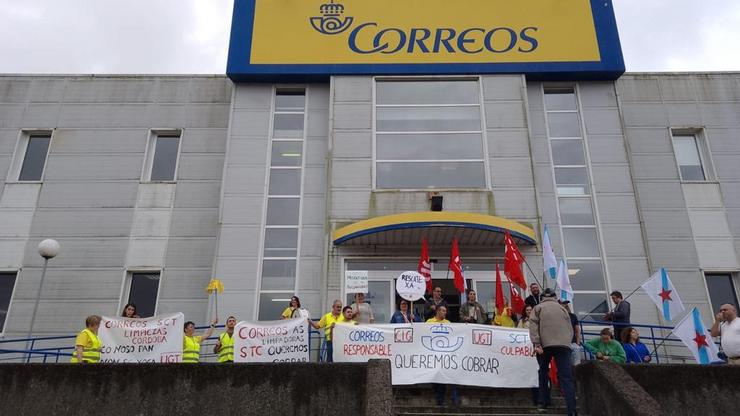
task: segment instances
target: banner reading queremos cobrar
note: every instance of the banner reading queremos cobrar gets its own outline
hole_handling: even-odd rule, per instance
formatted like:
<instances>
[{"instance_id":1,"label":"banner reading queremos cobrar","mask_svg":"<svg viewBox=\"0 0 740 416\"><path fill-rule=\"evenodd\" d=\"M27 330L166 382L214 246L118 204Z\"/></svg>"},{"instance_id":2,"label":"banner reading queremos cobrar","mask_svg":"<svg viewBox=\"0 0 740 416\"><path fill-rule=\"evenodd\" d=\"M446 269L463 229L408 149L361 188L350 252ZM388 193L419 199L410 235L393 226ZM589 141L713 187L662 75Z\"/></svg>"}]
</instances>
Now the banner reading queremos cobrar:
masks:
<instances>
[{"instance_id":1,"label":"banner reading queremos cobrar","mask_svg":"<svg viewBox=\"0 0 740 416\"><path fill-rule=\"evenodd\" d=\"M236 325L234 333L234 362L308 362L310 357L309 350L309 334L307 318L301 318L287 319L287 320L255 322L240 322Z\"/></svg>"},{"instance_id":2,"label":"banner reading queremos cobrar","mask_svg":"<svg viewBox=\"0 0 740 416\"><path fill-rule=\"evenodd\" d=\"M519 388L536 386L538 366L530 340L528 330L469 324L435 324L420 323L405 325L353 325L337 324L333 331L333 358L335 362L363 362L373 358L390 359L392 368L392 381L394 385L415 384L432 382L478 386Z\"/></svg>"},{"instance_id":3,"label":"banner reading queremos cobrar","mask_svg":"<svg viewBox=\"0 0 740 416\"><path fill-rule=\"evenodd\" d=\"M180 313L161 315L149 318L137 319L118 317L103 317L98 334L103 346L101 352L101 362L108 363L139 363L152 362L173 363L182 361L184 315Z\"/></svg>"}]
</instances>

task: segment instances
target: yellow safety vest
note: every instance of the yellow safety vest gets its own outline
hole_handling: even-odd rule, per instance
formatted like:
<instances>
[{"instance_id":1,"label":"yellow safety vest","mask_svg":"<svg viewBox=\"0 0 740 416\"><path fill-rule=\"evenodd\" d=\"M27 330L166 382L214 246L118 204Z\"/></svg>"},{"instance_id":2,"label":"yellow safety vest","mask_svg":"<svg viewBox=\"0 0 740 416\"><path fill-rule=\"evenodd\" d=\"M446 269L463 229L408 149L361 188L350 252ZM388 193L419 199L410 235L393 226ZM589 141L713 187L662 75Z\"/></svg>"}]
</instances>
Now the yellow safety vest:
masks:
<instances>
[{"instance_id":1,"label":"yellow safety vest","mask_svg":"<svg viewBox=\"0 0 740 416\"><path fill-rule=\"evenodd\" d=\"M219 352L218 362L234 362L234 343L233 336L229 336L229 335L226 331L220 335L219 340L220 338L221 347Z\"/></svg>"},{"instance_id":2,"label":"yellow safety vest","mask_svg":"<svg viewBox=\"0 0 740 416\"><path fill-rule=\"evenodd\" d=\"M183 341L183 348L182 363L199 363L200 346L200 342L197 336L184 336Z\"/></svg>"},{"instance_id":3,"label":"yellow safety vest","mask_svg":"<svg viewBox=\"0 0 740 416\"><path fill-rule=\"evenodd\" d=\"M82 361L85 363L98 363L101 357L101 353L102 343L96 334L86 328L80 332L85 332L92 344L90 345L83 346ZM71 360L71 363L78 363L79 361L77 358L76 351L75 351Z\"/></svg>"}]
</instances>

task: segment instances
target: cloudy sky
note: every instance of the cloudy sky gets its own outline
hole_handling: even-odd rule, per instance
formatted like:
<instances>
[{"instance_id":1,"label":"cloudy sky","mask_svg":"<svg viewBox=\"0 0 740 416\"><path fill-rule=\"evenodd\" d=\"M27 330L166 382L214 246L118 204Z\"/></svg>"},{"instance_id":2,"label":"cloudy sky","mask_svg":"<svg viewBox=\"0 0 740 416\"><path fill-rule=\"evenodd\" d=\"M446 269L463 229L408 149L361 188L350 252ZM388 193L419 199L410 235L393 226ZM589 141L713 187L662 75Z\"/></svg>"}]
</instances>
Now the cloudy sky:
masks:
<instances>
[{"instance_id":1,"label":"cloudy sky","mask_svg":"<svg viewBox=\"0 0 740 416\"><path fill-rule=\"evenodd\" d=\"M0 73L225 73L225 68L233 0L0 0ZM625 59L628 71L701 71L740 70L740 0L613 0L615 6Z\"/></svg>"}]
</instances>

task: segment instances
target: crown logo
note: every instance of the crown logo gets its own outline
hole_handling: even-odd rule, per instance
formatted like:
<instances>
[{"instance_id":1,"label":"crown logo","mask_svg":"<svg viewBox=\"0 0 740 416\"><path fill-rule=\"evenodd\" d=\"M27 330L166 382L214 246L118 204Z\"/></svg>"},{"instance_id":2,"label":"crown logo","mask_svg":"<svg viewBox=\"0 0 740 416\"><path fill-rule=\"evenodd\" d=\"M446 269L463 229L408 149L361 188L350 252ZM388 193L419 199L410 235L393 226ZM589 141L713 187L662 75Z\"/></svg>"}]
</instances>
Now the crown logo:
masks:
<instances>
[{"instance_id":1,"label":"crown logo","mask_svg":"<svg viewBox=\"0 0 740 416\"><path fill-rule=\"evenodd\" d=\"M453 332L452 327L442 324L438 324L440 325L435 325L431 327L431 333L436 334L448 335L452 333Z\"/></svg>"},{"instance_id":2,"label":"crown logo","mask_svg":"<svg viewBox=\"0 0 740 416\"><path fill-rule=\"evenodd\" d=\"M353 17L348 17L342 18L345 9L343 5L334 3L334 0L330 0L330 3L322 4L319 9L321 16L314 17L310 17L309 21L314 29L323 34L332 35L341 33L348 29L353 21Z\"/></svg>"}]
</instances>

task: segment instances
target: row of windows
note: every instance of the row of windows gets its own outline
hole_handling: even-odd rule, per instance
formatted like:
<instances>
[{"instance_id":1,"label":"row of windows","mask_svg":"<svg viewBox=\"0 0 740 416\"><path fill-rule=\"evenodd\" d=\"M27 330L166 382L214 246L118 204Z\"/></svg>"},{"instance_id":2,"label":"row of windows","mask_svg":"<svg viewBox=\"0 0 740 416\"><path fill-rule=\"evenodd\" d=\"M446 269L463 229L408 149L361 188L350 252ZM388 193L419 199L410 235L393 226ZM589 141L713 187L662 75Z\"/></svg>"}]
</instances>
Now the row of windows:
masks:
<instances>
[{"instance_id":1,"label":"row of windows","mask_svg":"<svg viewBox=\"0 0 740 416\"><path fill-rule=\"evenodd\" d=\"M147 148L147 158L143 178L147 181L158 182L175 181L180 142L180 131L169 131L153 132ZM20 162L17 167L11 175L11 179L21 182L37 182L42 180L52 136L51 132L39 133L35 132L22 134L15 160Z\"/></svg>"}]
</instances>

